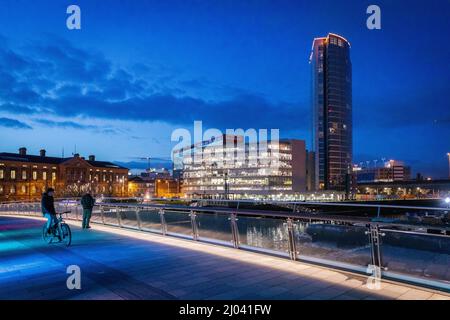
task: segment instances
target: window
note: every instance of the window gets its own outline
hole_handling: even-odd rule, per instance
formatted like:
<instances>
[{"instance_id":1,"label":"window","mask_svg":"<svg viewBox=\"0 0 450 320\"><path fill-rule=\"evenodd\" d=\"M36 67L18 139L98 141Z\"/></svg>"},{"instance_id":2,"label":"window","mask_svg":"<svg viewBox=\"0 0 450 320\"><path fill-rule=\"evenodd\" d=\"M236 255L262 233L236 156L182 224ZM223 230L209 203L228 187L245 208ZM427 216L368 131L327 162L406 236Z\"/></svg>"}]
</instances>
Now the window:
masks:
<instances>
[{"instance_id":1,"label":"window","mask_svg":"<svg viewBox=\"0 0 450 320\"><path fill-rule=\"evenodd\" d=\"M3 180L4 178L4 171L2 168L0 171L0 179Z\"/></svg>"},{"instance_id":2,"label":"window","mask_svg":"<svg viewBox=\"0 0 450 320\"><path fill-rule=\"evenodd\" d=\"M3 194L3 190L4 190L2 185L1 187L0 185L0 194Z\"/></svg>"},{"instance_id":3,"label":"window","mask_svg":"<svg viewBox=\"0 0 450 320\"><path fill-rule=\"evenodd\" d=\"M10 189L10 194L15 194L16 188L15 190L15 186L11 186Z\"/></svg>"},{"instance_id":4,"label":"window","mask_svg":"<svg viewBox=\"0 0 450 320\"><path fill-rule=\"evenodd\" d=\"M52 172L52 180L56 180L56 172Z\"/></svg>"},{"instance_id":5,"label":"window","mask_svg":"<svg viewBox=\"0 0 450 320\"><path fill-rule=\"evenodd\" d=\"M42 174L43 176L43 180L47 180L47 173L45 170Z\"/></svg>"},{"instance_id":6,"label":"window","mask_svg":"<svg viewBox=\"0 0 450 320\"><path fill-rule=\"evenodd\" d=\"M26 180L27 178L27 174L26 170L22 170L22 180Z\"/></svg>"},{"instance_id":7,"label":"window","mask_svg":"<svg viewBox=\"0 0 450 320\"><path fill-rule=\"evenodd\" d=\"M36 186L33 185L31 188L31 194L35 194L36 192Z\"/></svg>"},{"instance_id":8,"label":"window","mask_svg":"<svg viewBox=\"0 0 450 320\"><path fill-rule=\"evenodd\" d=\"M16 171L15 170L11 170L10 174L10 178L13 180L16 179Z\"/></svg>"},{"instance_id":9,"label":"window","mask_svg":"<svg viewBox=\"0 0 450 320\"><path fill-rule=\"evenodd\" d=\"M21 191L24 195L27 191L27 190L26 186L22 186L21 189Z\"/></svg>"},{"instance_id":10,"label":"window","mask_svg":"<svg viewBox=\"0 0 450 320\"><path fill-rule=\"evenodd\" d=\"M37 171L33 171L32 175L33 179L33 180L37 180Z\"/></svg>"}]
</instances>

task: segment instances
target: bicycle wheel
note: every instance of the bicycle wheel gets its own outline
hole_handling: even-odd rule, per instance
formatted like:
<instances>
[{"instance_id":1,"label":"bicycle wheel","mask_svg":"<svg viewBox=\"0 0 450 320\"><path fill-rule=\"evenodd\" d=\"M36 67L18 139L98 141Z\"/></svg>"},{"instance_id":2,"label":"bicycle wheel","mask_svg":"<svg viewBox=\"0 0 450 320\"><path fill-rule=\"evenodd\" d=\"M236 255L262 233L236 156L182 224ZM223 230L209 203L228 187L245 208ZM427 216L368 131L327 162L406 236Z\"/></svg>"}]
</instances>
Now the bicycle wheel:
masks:
<instances>
[{"instance_id":1,"label":"bicycle wheel","mask_svg":"<svg viewBox=\"0 0 450 320\"><path fill-rule=\"evenodd\" d=\"M71 242L71 231L69 225L68 225L64 223L62 225L61 223L62 237L62 241L66 246L70 246Z\"/></svg>"},{"instance_id":2,"label":"bicycle wheel","mask_svg":"<svg viewBox=\"0 0 450 320\"><path fill-rule=\"evenodd\" d=\"M46 225L44 225L43 228L42 233L42 237L45 242L49 244L51 243L53 239L53 235L52 234L48 234L47 231Z\"/></svg>"}]
</instances>

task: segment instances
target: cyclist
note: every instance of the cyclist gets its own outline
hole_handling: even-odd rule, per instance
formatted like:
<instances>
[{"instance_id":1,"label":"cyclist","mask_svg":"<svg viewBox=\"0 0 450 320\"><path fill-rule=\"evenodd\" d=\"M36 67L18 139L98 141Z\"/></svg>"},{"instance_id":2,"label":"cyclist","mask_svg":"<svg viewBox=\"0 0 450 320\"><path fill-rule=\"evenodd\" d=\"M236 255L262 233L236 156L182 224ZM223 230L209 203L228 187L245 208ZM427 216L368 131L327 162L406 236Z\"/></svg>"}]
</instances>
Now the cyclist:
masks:
<instances>
[{"instance_id":1,"label":"cyclist","mask_svg":"<svg viewBox=\"0 0 450 320\"><path fill-rule=\"evenodd\" d=\"M53 226L57 224L56 211L54 205L54 189L52 188L48 188L46 192L43 194L41 202L41 207L42 213L47 220L47 226L46 224L47 233L50 234L52 233Z\"/></svg>"}]
</instances>

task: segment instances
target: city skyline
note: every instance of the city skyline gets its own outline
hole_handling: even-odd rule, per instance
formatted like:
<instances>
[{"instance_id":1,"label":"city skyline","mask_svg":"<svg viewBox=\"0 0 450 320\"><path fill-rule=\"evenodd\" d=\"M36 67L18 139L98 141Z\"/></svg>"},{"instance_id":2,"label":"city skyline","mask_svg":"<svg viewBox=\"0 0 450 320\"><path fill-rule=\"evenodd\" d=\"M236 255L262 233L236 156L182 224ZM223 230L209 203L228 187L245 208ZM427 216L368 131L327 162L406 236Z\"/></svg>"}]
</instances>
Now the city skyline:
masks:
<instances>
[{"instance_id":1,"label":"city skyline","mask_svg":"<svg viewBox=\"0 0 450 320\"><path fill-rule=\"evenodd\" d=\"M174 144L170 142L170 133L177 127L191 128L194 120L203 120L208 127L227 128L280 128L281 137L310 140L310 74L308 60L313 38L332 32L342 35L352 43L354 132L354 163L386 157L405 161L416 172L436 178L448 176L449 126L450 116L445 94L448 88L448 68L444 62L450 55L450 45L441 39L438 33L448 30L444 7L431 3L424 8L417 2L408 3L408 13L402 5L380 1L384 21L381 30L370 31L365 26L365 3L334 4L330 1L320 1L314 4L284 1L283 5L268 1L240 3L221 2L209 4L194 1L190 5L171 0L164 4L153 1L130 4L112 1L107 5L97 1L78 1L83 14L83 26L81 31L68 31L65 27L65 3L57 4L47 1L36 3L6 1L5 9L0 14L0 126L2 130L1 151L12 152L23 146L35 155L43 147L53 156L70 155L76 146L79 153L86 156L93 153L104 159L126 163L143 156L168 157ZM120 18L122 23L113 23Z\"/></svg>"}]
</instances>

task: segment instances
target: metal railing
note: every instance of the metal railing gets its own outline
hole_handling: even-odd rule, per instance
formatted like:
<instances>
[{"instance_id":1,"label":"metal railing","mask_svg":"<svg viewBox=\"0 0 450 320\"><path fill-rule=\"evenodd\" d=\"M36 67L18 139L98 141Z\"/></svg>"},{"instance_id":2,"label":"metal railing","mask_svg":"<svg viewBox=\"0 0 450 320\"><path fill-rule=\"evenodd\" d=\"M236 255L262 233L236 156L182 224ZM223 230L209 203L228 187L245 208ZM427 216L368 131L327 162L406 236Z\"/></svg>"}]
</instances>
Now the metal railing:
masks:
<instances>
[{"instance_id":1,"label":"metal railing","mask_svg":"<svg viewBox=\"0 0 450 320\"><path fill-rule=\"evenodd\" d=\"M234 208L208 207L193 207L177 205L153 204L149 205L139 204L102 203L96 206L92 213L91 222L109 226L124 228L206 242L281 256L292 259L372 275L374 270L378 270L383 278L403 281L450 292L450 226L444 225L412 224L407 222L382 222L364 217L335 216L331 214L299 213L297 204L293 206L292 212L262 211ZM40 203L12 203L0 205L0 214L40 216ZM57 212L69 211L65 219L81 221L82 217L82 209L78 203L71 201L56 202ZM401 207L417 211L423 210L449 214L446 208ZM368 209L372 205L357 205L361 211Z\"/></svg>"}]
</instances>

